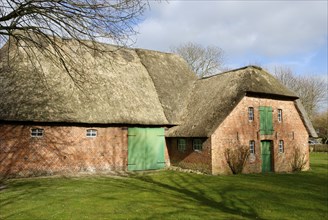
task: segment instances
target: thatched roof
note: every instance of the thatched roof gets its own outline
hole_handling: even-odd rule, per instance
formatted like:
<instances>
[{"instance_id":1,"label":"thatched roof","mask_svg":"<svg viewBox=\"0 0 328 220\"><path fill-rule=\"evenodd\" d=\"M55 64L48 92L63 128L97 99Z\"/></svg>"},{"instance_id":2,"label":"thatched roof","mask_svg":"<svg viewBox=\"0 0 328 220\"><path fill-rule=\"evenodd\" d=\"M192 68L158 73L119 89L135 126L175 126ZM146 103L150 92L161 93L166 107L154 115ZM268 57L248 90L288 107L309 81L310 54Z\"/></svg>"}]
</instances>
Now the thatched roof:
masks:
<instances>
[{"instance_id":1,"label":"thatched roof","mask_svg":"<svg viewBox=\"0 0 328 220\"><path fill-rule=\"evenodd\" d=\"M82 46L73 40L65 40L59 39L58 42L65 53L70 59L79 61L68 66L71 76L67 72L62 65L56 63L52 57L33 49L26 52L23 47L18 47L5 45L0 51L0 121L62 122L100 124L124 124L174 126L167 131L167 136L202 137L209 136L219 125L245 95L263 94L293 100L297 99L296 95L288 90L272 76L260 68L252 66L242 68L202 79L197 79L183 59L177 55L148 50L120 48L116 46L96 43L99 49L103 52L93 50L87 45L95 42L85 42L86 46ZM309 132L313 137L313 128L304 111L297 107ZM28 53L35 53L31 60Z\"/></svg>"},{"instance_id":2,"label":"thatched roof","mask_svg":"<svg viewBox=\"0 0 328 220\"><path fill-rule=\"evenodd\" d=\"M295 105L298 111L305 126L308 132L310 137L312 137L317 138L318 136L306 111L303 105L300 100L301 99L297 99L296 101L295 99Z\"/></svg>"},{"instance_id":3,"label":"thatched roof","mask_svg":"<svg viewBox=\"0 0 328 220\"><path fill-rule=\"evenodd\" d=\"M4 46L0 52L0 77L1 81L0 92L0 120L15 121L57 122L94 123L108 124L113 123L122 124L167 125L179 123L179 113L186 101L185 96L189 94L190 85L195 79L194 74L190 71L186 62L176 55L151 51L120 48L110 45L101 44L101 49L112 52L100 53L96 52L71 40L64 40L61 46L69 56L78 57L81 62L75 65L76 71L71 72L75 81L74 83L62 66L53 63L51 57L46 56L37 50L33 51L39 59L32 65L27 55L22 48L11 48L10 67L6 61L8 45ZM78 87L74 84L78 81Z\"/></svg>"},{"instance_id":4,"label":"thatched roof","mask_svg":"<svg viewBox=\"0 0 328 220\"><path fill-rule=\"evenodd\" d=\"M219 74L214 76L201 79L197 81L190 100L188 104L186 113L183 117L183 123L170 129L167 133L168 136L175 137L209 137L214 131L223 121L245 95L261 95L292 100L296 100L298 97L284 86L276 79L271 75L259 67L253 66L246 67Z\"/></svg>"}]
</instances>

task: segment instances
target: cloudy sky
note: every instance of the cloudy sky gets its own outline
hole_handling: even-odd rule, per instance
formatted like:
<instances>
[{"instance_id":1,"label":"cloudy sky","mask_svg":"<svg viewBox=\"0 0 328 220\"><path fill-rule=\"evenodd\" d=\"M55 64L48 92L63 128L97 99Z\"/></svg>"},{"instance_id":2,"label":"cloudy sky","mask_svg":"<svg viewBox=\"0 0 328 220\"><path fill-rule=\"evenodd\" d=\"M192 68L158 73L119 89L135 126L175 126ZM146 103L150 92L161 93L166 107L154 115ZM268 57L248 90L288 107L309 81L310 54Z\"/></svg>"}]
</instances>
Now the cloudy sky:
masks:
<instances>
[{"instance_id":1,"label":"cloudy sky","mask_svg":"<svg viewBox=\"0 0 328 220\"><path fill-rule=\"evenodd\" d=\"M328 0L318 1L314 0L302 1L291 0L287 1L220 1L173 1L151 2L151 9L145 13L137 29L139 33L136 37L136 47L162 51L169 51L171 47L190 41L201 44L204 46L213 45L221 47L225 51L227 58L226 63L229 68L236 68L251 64L259 64L269 69L276 65L286 65L290 67L298 74L314 74L327 77L327 47L328 27L327 20Z\"/></svg>"}]
</instances>

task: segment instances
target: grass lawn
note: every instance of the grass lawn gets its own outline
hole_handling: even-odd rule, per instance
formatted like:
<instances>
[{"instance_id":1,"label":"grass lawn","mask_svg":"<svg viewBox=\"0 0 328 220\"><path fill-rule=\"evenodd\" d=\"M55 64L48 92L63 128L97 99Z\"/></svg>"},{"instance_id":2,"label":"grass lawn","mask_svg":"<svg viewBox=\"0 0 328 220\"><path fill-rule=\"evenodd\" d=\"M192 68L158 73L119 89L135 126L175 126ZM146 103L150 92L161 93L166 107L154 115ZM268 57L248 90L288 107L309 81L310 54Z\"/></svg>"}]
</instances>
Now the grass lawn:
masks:
<instances>
[{"instance_id":1,"label":"grass lawn","mask_svg":"<svg viewBox=\"0 0 328 220\"><path fill-rule=\"evenodd\" d=\"M7 182L7 188L0 190L0 219L149 219L308 219L313 220L328 219L328 153L311 153L311 171L293 174L260 174L229 176L210 176L176 172L172 171L163 171L140 174L128 177L92 176L76 178L53 177L45 178L15 179Z\"/></svg>"}]
</instances>

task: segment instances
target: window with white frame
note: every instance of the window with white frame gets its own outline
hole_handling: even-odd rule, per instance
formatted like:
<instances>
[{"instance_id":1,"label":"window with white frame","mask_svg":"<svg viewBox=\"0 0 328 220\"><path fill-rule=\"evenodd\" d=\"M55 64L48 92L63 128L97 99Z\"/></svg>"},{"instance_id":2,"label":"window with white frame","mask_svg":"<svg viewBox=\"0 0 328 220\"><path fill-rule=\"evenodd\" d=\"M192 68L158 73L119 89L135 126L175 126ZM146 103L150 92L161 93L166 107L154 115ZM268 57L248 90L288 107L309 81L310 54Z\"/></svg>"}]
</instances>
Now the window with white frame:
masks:
<instances>
[{"instance_id":1,"label":"window with white frame","mask_svg":"<svg viewBox=\"0 0 328 220\"><path fill-rule=\"evenodd\" d=\"M279 153L284 153L284 141L283 140L279 140Z\"/></svg>"},{"instance_id":2,"label":"window with white frame","mask_svg":"<svg viewBox=\"0 0 328 220\"><path fill-rule=\"evenodd\" d=\"M249 142L249 146L250 154L255 154L255 142L256 141L252 140Z\"/></svg>"},{"instance_id":3,"label":"window with white frame","mask_svg":"<svg viewBox=\"0 0 328 220\"><path fill-rule=\"evenodd\" d=\"M183 152L186 150L186 139L180 138L178 140L178 144L177 148L178 146L178 151Z\"/></svg>"},{"instance_id":4,"label":"window with white frame","mask_svg":"<svg viewBox=\"0 0 328 220\"><path fill-rule=\"evenodd\" d=\"M37 128L33 128L32 130L31 128L31 137L43 137L44 133L44 129Z\"/></svg>"},{"instance_id":5,"label":"window with white frame","mask_svg":"<svg viewBox=\"0 0 328 220\"><path fill-rule=\"evenodd\" d=\"M249 121L253 121L254 119L254 108L253 107L249 107L248 110L248 119Z\"/></svg>"},{"instance_id":6,"label":"window with white frame","mask_svg":"<svg viewBox=\"0 0 328 220\"><path fill-rule=\"evenodd\" d=\"M193 150L196 151L201 151L202 150L202 146L203 142L201 139L193 139Z\"/></svg>"},{"instance_id":7,"label":"window with white frame","mask_svg":"<svg viewBox=\"0 0 328 220\"><path fill-rule=\"evenodd\" d=\"M282 109L278 109L278 122L282 122Z\"/></svg>"},{"instance_id":8,"label":"window with white frame","mask_svg":"<svg viewBox=\"0 0 328 220\"><path fill-rule=\"evenodd\" d=\"M97 130L93 129L87 129L86 134L87 137L96 137L97 135Z\"/></svg>"}]
</instances>

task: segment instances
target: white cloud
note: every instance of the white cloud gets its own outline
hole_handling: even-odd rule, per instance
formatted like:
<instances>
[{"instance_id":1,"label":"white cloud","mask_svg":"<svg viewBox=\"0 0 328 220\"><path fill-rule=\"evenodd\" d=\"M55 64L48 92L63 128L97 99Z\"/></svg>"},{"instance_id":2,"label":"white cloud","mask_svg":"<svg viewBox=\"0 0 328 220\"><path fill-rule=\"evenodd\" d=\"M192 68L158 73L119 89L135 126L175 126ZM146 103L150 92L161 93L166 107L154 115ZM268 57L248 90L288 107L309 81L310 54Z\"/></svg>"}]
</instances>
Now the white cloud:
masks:
<instances>
[{"instance_id":1,"label":"white cloud","mask_svg":"<svg viewBox=\"0 0 328 220\"><path fill-rule=\"evenodd\" d=\"M145 15L145 19L139 26L139 34L137 37L137 46L145 48L164 51L168 51L171 46L180 44L184 42L191 41L207 45L215 45L221 47L231 56L244 56L248 54L255 54L266 57L274 57L292 55L304 53L319 47L327 46L327 1L174 1L166 2L164 1L160 3L151 3L151 10Z\"/></svg>"}]
</instances>

